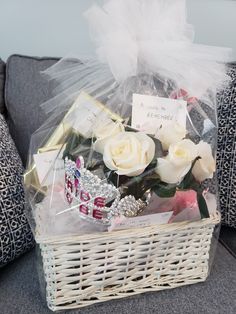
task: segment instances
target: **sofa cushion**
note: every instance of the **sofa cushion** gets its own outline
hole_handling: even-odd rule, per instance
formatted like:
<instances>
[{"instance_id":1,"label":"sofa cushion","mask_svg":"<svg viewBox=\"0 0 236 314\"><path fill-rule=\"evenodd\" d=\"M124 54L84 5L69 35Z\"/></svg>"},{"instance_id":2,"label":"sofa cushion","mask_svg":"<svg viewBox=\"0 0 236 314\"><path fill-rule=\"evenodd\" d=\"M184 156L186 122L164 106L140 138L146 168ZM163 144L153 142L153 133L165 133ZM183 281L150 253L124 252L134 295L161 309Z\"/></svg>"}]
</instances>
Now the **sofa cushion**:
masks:
<instances>
[{"instance_id":1,"label":"sofa cushion","mask_svg":"<svg viewBox=\"0 0 236 314\"><path fill-rule=\"evenodd\" d=\"M45 113L40 109L40 104L52 97L52 90L53 88L52 83L48 83L47 79L41 75L40 71L44 70L54 64L59 59L53 58L42 58L30 57L19 55L11 55L7 61L6 68L6 73L5 100L8 113L8 122L11 134L15 142L24 165L26 163L29 144L31 135L45 120Z\"/></svg>"},{"instance_id":2,"label":"sofa cushion","mask_svg":"<svg viewBox=\"0 0 236 314\"><path fill-rule=\"evenodd\" d=\"M5 64L0 58L0 113L3 113L5 111L4 94L5 77Z\"/></svg>"},{"instance_id":3,"label":"sofa cushion","mask_svg":"<svg viewBox=\"0 0 236 314\"><path fill-rule=\"evenodd\" d=\"M10 136L6 122L0 113L0 267L15 259L16 258L33 247L34 243L33 236L27 221L24 209L25 207L25 201L23 183L23 169L21 161L13 141Z\"/></svg>"},{"instance_id":4,"label":"sofa cushion","mask_svg":"<svg viewBox=\"0 0 236 314\"><path fill-rule=\"evenodd\" d=\"M220 197L220 202L222 214L222 222L227 225L232 227L236 227L236 153L235 155L236 149L236 64L231 64L229 67L229 74L231 78L231 82L227 88L218 94L218 119L219 123L218 142L218 168L219 189Z\"/></svg>"}]
</instances>

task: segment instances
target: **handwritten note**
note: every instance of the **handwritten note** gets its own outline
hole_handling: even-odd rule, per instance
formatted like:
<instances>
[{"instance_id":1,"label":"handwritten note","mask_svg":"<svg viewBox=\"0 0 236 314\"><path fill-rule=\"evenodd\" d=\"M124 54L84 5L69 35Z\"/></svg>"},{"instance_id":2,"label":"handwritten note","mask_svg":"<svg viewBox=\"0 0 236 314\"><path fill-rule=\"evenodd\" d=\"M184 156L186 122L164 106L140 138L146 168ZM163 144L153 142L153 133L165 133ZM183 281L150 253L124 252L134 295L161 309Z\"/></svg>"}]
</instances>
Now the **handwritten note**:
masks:
<instances>
[{"instance_id":1,"label":"handwritten note","mask_svg":"<svg viewBox=\"0 0 236 314\"><path fill-rule=\"evenodd\" d=\"M156 134L157 130L162 126L170 125L175 122L184 127L186 127L187 109L187 102L182 100L176 100L172 99L146 95L136 94L133 95L132 114L132 127L139 130L152 135Z\"/></svg>"},{"instance_id":2,"label":"handwritten note","mask_svg":"<svg viewBox=\"0 0 236 314\"><path fill-rule=\"evenodd\" d=\"M109 231L120 230L134 228L141 228L153 225L156 225L167 224L171 217L173 213L172 210L171 212L167 212L149 215L141 216L130 218L123 217L121 218L115 218L112 222L110 228L109 226Z\"/></svg>"}]
</instances>

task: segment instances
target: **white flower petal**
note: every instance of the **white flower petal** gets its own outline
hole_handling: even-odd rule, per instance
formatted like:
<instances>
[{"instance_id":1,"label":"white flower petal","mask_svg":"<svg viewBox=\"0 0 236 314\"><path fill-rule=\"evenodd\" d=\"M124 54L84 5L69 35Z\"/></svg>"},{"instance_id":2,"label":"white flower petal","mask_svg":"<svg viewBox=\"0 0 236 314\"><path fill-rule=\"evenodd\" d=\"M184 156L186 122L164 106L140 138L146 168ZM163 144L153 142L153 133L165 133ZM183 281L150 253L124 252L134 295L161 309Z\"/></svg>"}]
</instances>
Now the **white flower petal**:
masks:
<instances>
[{"instance_id":1,"label":"white flower petal","mask_svg":"<svg viewBox=\"0 0 236 314\"><path fill-rule=\"evenodd\" d=\"M111 137L106 137L108 138L98 139L96 140L93 147L96 152L103 154L104 152L104 148L106 143L110 138Z\"/></svg>"},{"instance_id":2,"label":"white flower petal","mask_svg":"<svg viewBox=\"0 0 236 314\"><path fill-rule=\"evenodd\" d=\"M127 169L123 169L125 170L120 169L117 171L115 172L119 175L125 175L129 177L132 177L137 176L143 173L146 167L144 166L146 165L140 165L142 166L138 166L133 168Z\"/></svg>"},{"instance_id":3,"label":"white flower petal","mask_svg":"<svg viewBox=\"0 0 236 314\"><path fill-rule=\"evenodd\" d=\"M194 159L198 156L197 153L197 145L192 142L192 141L188 139L185 139L175 144L170 145L168 157L170 161L178 167L183 166L190 163L194 161Z\"/></svg>"},{"instance_id":4,"label":"white flower petal","mask_svg":"<svg viewBox=\"0 0 236 314\"><path fill-rule=\"evenodd\" d=\"M147 136L145 133L139 132L138 134L137 132L137 137L140 141L142 144L142 151L144 155L145 153L146 158L146 162L144 156L142 156L142 160L149 164L153 159L155 154L155 144L151 137Z\"/></svg>"},{"instance_id":5,"label":"white flower petal","mask_svg":"<svg viewBox=\"0 0 236 314\"><path fill-rule=\"evenodd\" d=\"M97 125L95 125L93 132L94 135L97 139L94 144L94 150L102 154L103 154L104 151L104 147L107 141L108 141L113 137L118 134L124 132L124 127L122 123L118 122L114 122L110 119L106 118L108 119L102 121Z\"/></svg>"},{"instance_id":6,"label":"white flower petal","mask_svg":"<svg viewBox=\"0 0 236 314\"><path fill-rule=\"evenodd\" d=\"M183 166L180 166L178 167L169 160L165 158L158 158L157 165L156 173L160 176L161 180L166 183L175 184L181 182L183 178L188 172L191 168L191 162Z\"/></svg>"},{"instance_id":7,"label":"white flower petal","mask_svg":"<svg viewBox=\"0 0 236 314\"><path fill-rule=\"evenodd\" d=\"M173 124L172 123L170 127L169 125L163 127L158 130L155 136L155 137L161 141L163 149L166 150L168 150L171 144L174 144L184 139L187 133L186 128L185 128L177 123Z\"/></svg>"},{"instance_id":8,"label":"white flower petal","mask_svg":"<svg viewBox=\"0 0 236 314\"><path fill-rule=\"evenodd\" d=\"M110 152L110 142L107 142L104 148L103 160L106 166L111 170L117 170L117 169L116 165L115 165L111 155Z\"/></svg>"},{"instance_id":9,"label":"white flower petal","mask_svg":"<svg viewBox=\"0 0 236 314\"><path fill-rule=\"evenodd\" d=\"M213 174L216 170L216 164L215 160L212 155L212 151L211 147L208 143L201 141L197 146L198 151L197 155L201 157L201 159L197 161L194 167L192 172L196 180L200 181L201 182L207 179L213 178Z\"/></svg>"}]
</instances>

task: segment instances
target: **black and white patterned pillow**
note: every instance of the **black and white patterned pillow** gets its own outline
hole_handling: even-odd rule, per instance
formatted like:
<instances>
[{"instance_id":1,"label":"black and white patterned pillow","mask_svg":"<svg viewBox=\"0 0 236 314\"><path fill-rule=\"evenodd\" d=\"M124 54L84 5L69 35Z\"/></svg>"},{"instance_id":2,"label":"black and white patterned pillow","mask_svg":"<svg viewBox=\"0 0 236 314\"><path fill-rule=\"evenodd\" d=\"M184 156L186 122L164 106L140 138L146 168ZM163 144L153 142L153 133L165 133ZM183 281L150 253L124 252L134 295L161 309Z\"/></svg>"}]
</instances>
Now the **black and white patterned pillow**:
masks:
<instances>
[{"instance_id":1,"label":"black and white patterned pillow","mask_svg":"<svg viewBox=\"0 0 236 314\"><path fill-rule=\"evenodd\" d=\"M14 143L11 137L6 123L2 115L0 113L0 267L13 260L33 247L34 243L33 236L27 221L24 209L25 198L22 178L23 170L22 164Z\"/></svg>"},{"instance_id":2,"label":"black and white patterned pillow","mask_svg":"<svg viewBox=\"0 0 236 314\"><path fill-rule=\"evenodd\" d=\"M219 185L220 201L222 216L222 223L236 228L236 64L231 64L229 67L229 74L232 80L229 86L225 90L218 94L218 119L219 123L218 142L218 158L217 164Z\"/></svg>"}]
</instances>

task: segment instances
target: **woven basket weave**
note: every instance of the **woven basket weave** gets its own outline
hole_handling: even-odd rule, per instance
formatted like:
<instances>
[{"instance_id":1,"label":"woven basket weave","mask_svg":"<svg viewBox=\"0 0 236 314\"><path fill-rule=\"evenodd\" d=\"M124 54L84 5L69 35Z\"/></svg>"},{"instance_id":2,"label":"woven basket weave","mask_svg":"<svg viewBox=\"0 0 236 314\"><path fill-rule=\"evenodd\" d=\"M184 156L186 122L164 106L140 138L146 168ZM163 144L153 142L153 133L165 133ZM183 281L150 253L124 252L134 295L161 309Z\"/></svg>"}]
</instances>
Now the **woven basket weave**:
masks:
<instances>
[{"instance_id":1,"label":"woven basket weave","mask_svg":"<svg viewBox=\"0 0 236 314\"><path fill-rule=\"evenodd\" d=\"M194 222L175 223L128 230L79 236L54 240L48 239L40 242L40 246L46 283L47 300L48 306L52 311L77 308L93 304L146 292L173 288L184 285L205 281L208 275L210 250L214 228L220 221L219 213L209 218Z\"/></svg>"}]
</instances>

